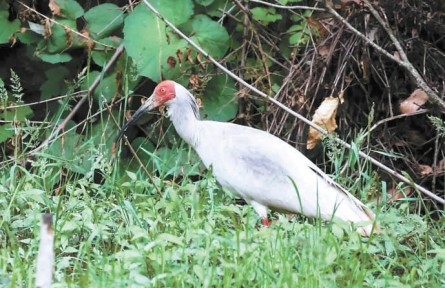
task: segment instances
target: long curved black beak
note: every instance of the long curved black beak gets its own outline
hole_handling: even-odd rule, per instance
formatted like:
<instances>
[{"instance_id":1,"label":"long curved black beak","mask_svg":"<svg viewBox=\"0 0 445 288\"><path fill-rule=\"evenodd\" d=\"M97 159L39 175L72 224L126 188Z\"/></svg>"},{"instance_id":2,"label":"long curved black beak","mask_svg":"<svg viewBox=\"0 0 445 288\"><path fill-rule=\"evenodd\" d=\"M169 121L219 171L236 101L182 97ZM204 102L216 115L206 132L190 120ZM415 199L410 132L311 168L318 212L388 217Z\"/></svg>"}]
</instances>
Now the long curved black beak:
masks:
<instances>
[{"instance_id":1,"label":"long curved black beak","mask_svg":"<svg viewBox=\"0 0 445 288\"><path fill-rule=\"evenodd\" d=\"M152 94L145 102L133 115L131 119L123 126L118 135L115 141L116 145L121 140L127 128L135 124L138 120L143 114L148 112L155 108L156 108L153 101L153 96Z\"/></svg>"}]
</instances>

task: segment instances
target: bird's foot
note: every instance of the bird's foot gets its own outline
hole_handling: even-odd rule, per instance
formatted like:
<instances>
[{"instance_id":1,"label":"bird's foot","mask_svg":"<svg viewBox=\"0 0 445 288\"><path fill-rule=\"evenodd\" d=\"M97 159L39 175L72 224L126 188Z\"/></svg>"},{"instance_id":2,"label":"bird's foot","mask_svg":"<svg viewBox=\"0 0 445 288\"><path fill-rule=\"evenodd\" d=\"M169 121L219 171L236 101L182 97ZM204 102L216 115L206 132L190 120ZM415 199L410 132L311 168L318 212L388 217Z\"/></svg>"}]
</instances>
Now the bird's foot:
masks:
<instances>
[{"instance_id":1,"label":"bird's foot","mask_svg":"<svg viewBox=\"0 0 445 288\"><path fill-rule=\"evenodd\" d=\"M262 218L262 224L267 227L270 226L270 222L269 222L268 218Z\"/></svg>"}]
</instances>

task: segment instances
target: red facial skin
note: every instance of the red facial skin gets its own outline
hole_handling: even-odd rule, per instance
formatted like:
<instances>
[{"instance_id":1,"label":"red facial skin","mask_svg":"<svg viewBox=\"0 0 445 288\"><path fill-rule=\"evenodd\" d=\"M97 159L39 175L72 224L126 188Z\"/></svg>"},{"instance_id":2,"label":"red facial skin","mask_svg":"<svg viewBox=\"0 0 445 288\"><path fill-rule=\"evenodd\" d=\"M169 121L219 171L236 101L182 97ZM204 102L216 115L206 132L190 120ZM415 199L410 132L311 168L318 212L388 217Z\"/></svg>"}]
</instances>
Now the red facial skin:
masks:
<instances>
[{"instance_id":1,"label":"red facial skin","mask_svg":"<svg viewBox=\"0 0 445 288\"><path fill-rule=\"evenodd\" d=\"M267 227L270 226L270 222L269 222L268 218L263 218L262 220L262 224Z\"/></svg>"},{"instance_id":2,"label":"red facial skin","mask_svg":"<svg viewBox=\"0 0 445 288\"><path fill-rule=\"evenodd\" d=\"M175 98L175 89L174 82L169 80L165 80L165 81L160 82L156 87L153 94L153 103L155 107L161 106L162 105L166 102L174 98Z\"/></svg>"}]
</instances>

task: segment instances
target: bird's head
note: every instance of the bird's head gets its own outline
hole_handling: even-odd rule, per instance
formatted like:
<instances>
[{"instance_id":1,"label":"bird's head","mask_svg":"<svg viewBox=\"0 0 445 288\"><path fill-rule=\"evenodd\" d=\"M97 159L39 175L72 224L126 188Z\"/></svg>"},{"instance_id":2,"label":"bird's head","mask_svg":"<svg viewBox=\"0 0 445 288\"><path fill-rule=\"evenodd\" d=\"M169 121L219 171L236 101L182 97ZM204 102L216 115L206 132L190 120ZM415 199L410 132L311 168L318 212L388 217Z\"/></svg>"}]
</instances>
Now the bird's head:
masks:
<instances>
[{"instance_id":1,"label":"bird's head","mask_svg":"<svg viewBox=\"0 0 445 288\"><path fill-rule=\"evenodd\" d=\"M175 86L175 82L170 80L166 80L159 83L155 88L153 93L144 103L133 115L128 122L124 125L119 133L117 138L115 142L119 142L127 128L135 124L143 114L148 112L156 108L167 104L171 101L176 97Z\"/></svg>"},{"instance_id":2,"label":"bird's head","mask_svg":"<svg viewBox=\"0 0 445 288\"><path fill-rule=\"evenodd\" d=\"M158 107L165 105L168 107L171 106L175 106L175 103L182 106L183 105L179 104L184 102L189 103L192 108L193 112L198 119L199 117L198 106L197 106L193 96L188 92L186 88L175 82L170 80L164 80L158 84L155 88L153 93L144 103L133 115L131 119L124 125L117 137L116 144L122 137L127 128L135 124L142 115Z\"/></svg>"}]
</instances>

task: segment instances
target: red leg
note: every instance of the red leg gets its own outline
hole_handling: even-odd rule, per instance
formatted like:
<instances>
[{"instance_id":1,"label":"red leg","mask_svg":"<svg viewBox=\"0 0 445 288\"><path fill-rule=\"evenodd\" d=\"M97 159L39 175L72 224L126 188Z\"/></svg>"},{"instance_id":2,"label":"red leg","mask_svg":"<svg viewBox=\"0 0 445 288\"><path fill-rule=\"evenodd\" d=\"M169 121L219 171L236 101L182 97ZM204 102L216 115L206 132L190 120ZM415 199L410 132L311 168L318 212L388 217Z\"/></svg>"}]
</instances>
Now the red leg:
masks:
<instances>
[{"instance_id":1,"label":"red leg","mask_svg":"<svg viewBox=\"0 0 445 288\"><path fill-rule=\"evenodd\" d=\"M270 222L269 222L268 218L262 218L262 224L267 227L270 226Z\"/></svg>"}]
</instances>

